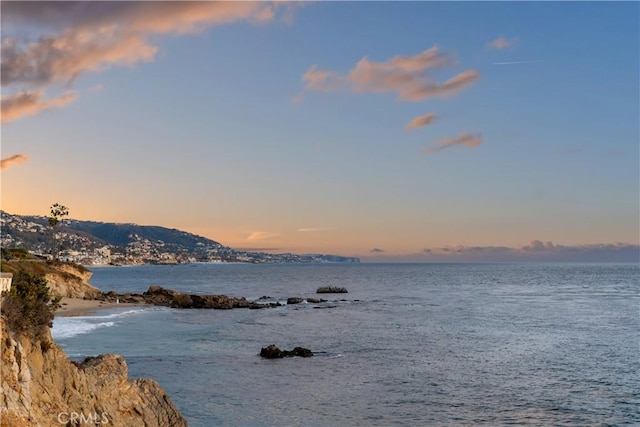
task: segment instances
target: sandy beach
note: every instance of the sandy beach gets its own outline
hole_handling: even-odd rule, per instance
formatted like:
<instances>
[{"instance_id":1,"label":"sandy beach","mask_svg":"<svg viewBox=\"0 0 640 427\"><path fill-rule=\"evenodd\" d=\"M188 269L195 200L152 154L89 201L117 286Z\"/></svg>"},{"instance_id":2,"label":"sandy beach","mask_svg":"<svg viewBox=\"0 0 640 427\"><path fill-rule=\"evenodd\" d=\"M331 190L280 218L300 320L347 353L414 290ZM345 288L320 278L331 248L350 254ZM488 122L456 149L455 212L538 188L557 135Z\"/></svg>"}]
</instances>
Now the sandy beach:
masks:
<instances>
[{"instance_id":1,"label":"sandy beach","mask_svg":"<svg viewBox=\"0 0 640 427\"><path fill-rule=\"evenodd\" d=\"M87 300L80 298L65 298L67 297L61 299L61 307L55 312L55 316L61 317L82 316L94 314L100 310L121 307L131 307L142 306L146 304L126 303L117 303L94 300Z\"/></svg>"}]
</instances>

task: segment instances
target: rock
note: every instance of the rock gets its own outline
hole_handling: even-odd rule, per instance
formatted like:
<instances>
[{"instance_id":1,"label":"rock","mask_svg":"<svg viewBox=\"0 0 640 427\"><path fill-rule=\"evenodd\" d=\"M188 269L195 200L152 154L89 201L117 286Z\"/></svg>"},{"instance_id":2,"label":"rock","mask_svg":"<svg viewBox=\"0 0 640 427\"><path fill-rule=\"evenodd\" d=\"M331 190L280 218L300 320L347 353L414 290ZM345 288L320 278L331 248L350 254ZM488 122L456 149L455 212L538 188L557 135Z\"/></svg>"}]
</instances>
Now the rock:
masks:
<instances>
[{"instance_id":1,"label":"rock","mask_svg":"<svg viewBox=\"0 0 640 427\"><path fill-rule=\"evenodd\" d=\"M300 347L295 347L290 353L291 356L307 357L311 357L314 355L312 351L308 349ZM285 355L289 356L289 353ZM285 353L287 353L286 350Z\"/></svg>"},{"instance_id":2,"label":"rock","mask_svg":"<svg viewBox=\"0 0 640 427\"><path fill-rule=\"evenodd\" d=\"M303 298L295 297L291 297L287 299L287 303L288 305L299 304L303 302L304 300Z\"/></svg>"},{"instance_id":3,"label":"rock","mask_svg":"<svg viewBox=\"0 0 640 427\"><path fill-rule=\"evenodd\" d=\"M0 317L0 334L3 338L0 348L1 377L0 396L0 416L2 426L36 426L77 425L70 421L71 412L77 417L81 415L86 422L81 425L98 425L144 427L186 427L187 423L166 393L157 382L147 379L129 380L126 361L120 356L111 354L88 358L80 364L69 360L64 352L52 340L49 334L45 337L49 344L43 348L42 342L9 331L4 320Z\"/></svg>"},{"instance_id":4,"label":"rock","mask_svg":"<svg viewBox=\"0 0 640 427\"><path fill-rule=\"evenodd\" d=\"M347 289L343 287L325 286L326 287L321 287L317 289L316 293L348 293Z\"/></svg>"},{"instance_id":5,"label":"rock","mask_svg":"<svg viewBox=\"0 0 640 427\"><path fill-rule=\"evenodd\" d=\"M324 299L311 298L307 298L307 302L310 303L316 304L326 302L328 301Z\"/></svg>"},{"instance_id":6,"label":"rock","mask_svg":"<svg viewBox=\"0 0 640 427\"><path fill-rule=\"evenodd\" d=\"M188 294L154 285L151 285L147 291L142 294L118 294L112 291L100 294L94 298L103 301L129 303L146 304L158 306L164 306L183 309L191 308L206 309L228 309L241 308L260 309L278 307L282 305L278 302L264 303L250 302L245 298L231 297L224 295L204 295Z\"/></svg>"},{"instance_id":7,"label":"rock","mask_svg":"<svg viewBox=\"0 0 640 427\"><path fill-rule=\"evenodd\" d=\"M312 351L308 349L301 347L296 347L290 351L285 350L281 350L274 344L273 344L261 349L260 356L264 358L274 359L277 358L292 357L296 356L301 357L311 357L314 355Z\"/></svg>"},{"instance_id":8,"label":"rock","mask_svg":"<svg viewBox=\"0 0 640 427\"><path fill-rule=\"evenodd\" d=\"M171 307L176 308L192 308L193 306L193 300L190 295L182 294L174 297L171 304Z\"/></svg>"},{"instance_id":9,"label":"rock","mask_svg":"<svg viewBox=\"0 0 640 427\"><path fill-rule=\"evenodd\" d=\"M274 359L275 358L280 358L284 357L284 355L282 351L274 344L273 344L261 349L260 356L264 358Z\"/></svg>"},{"instance_id":10,"label":"rock","mask_svg":"<svg viewBox=\"0 0 640 427\"><path fill-rule=\"evenodd\" d=\"M93 273L79 265L64 263L47 263L48 270L44 276L51 293L62 297L77 298L92 299L101 294L100 290L89 284L89 280Z\"/></svg>"}]
</instances>

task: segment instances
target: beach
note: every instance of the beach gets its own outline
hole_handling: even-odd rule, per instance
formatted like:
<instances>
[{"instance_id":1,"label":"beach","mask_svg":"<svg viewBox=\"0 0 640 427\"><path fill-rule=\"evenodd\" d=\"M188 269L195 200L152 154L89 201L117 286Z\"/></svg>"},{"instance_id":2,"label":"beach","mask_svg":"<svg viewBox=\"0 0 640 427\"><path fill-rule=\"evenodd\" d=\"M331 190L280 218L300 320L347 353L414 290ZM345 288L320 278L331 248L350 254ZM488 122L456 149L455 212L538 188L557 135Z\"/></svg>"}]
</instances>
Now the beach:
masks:
<instances>
[{"instance_id":1,"label":"beach","mask_svg":"<svg viewBox=\"0 0 640 427\"><path fill-rule=\"evenodd\" d=\"M100 310L122 307L132 307L143 306L147 304L129 303L118 303L96 300L91 300L79 298L69 298L65 297L60 302L61 306L55 311L55 316L60 317L85 316L93 314Z\"/></svg>"}]
</instances>

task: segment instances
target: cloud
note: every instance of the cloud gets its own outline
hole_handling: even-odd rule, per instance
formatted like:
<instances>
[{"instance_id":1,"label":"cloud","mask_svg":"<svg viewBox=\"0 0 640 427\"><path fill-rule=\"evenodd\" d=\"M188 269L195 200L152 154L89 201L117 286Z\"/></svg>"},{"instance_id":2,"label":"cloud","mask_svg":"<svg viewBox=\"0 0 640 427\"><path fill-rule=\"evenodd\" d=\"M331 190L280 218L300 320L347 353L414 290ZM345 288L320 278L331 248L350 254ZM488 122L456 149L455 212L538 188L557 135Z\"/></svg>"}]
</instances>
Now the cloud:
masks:
<instances>
[{"instance_id":1,"label":"cloud","mask_svg":"<svg viewBox=\"0 0 640 427\"><path fill-rule=\"evenodd\" d=\"M275 16L275 10L281 4L270 2L226 2L175 1L171 2L36 2L8 2L2 5L3 17L18 24L36 23L54 29L73 27L79 29L94 29L115 26L137 32L170 33L182 33L198 31L211 25L219 25L244 20L256 23L271 21Z\"/></svg>"},{"instance_id":2,"label":"cloud","mask_svg":"<svg viewBox=\"0 0 640 427\"><path fill-rule=\"evenodd\" d=\"M503 37L499 37L492 41L488 43L487 42L487 47L499 50L507 48L513 46L516 42L515 38L510 40Z\"/></svg>"},{"instance_id":3,"label":"cloud","mask_svg":"<svg viewBox=\"0 0 640 427\"><path fill-rule=\"evenodd\" d=\"M21 164L27 161L28 161L28 157L24 155L20 154L17 154L0 160L0 169L5 169L15 165Z\"/></svg>"},{"instance_id":4,"label":"cloud","mask_svg":"<svg viewBox=\"0 0 640 427\"><path fill-rule=\"evenodd\" d=\"M272 239L276 237L279 237L281 235L279 233L269 232L257 231L259 232L254 232L249 235L246 240L251 241L256 241L267 240Z\"/></svg>"},{"instance_id":5,"label":"cloud","mask_svg":"<svg viewBox=\"0 0 640 427\"><path fill-rule=\"evenodd\" d=\"M472 148L481 145L484 137L480 134L473 134L461 133L458 137L452 138L440 138L437 143L436 147L427 147L423 148L423 152L428 153L434 153L453 146L456 145L461 145Z\"/></svg>"},{"instance_id":6,"label":"cloud","mask_svg":"<svg viewBox=\"0 0 640 427\"><path fill-rule=\"evenodd\" d=\"M428 70L453 66L455 62L453 55L439 50L437 46L433 47L413 56L396 56L384 62L373 62L364 56L345 76L333 71L319 69L315 64L301 76L307 91L330 92L344 91L362 93L396 93L398 101L421 101L434 96L445 96L453 94L475 83L480 75L474 70L466 70L452 77L443 83L438 83L433 77L428 74Z\"/></svg>"},{"instance_id":7,"label":"cloud","mask_svg":"<svg viewBox=\"0 0 640 427\"><path fill-rule=\"evenodd\" d=\"M382 249L376 248L374 248L369 251L371 253L381 253L386 252Z\"/></svg>"},{"instance_id":8,"label":"cloud","mask_svg":"<svg viewBox=\"0 0 640 427\"><path fill-rule=\"evenodd\" d=\"M42 99L42 92L26 92L21 92L1 98L1 121L4 123L19 119L25 116L35 115L41 111L54 108L59 108L68 104L76 100L76 94L73 92L66 92L60 96L52 99Z\"/></svg>"},{"instance_id":9,"label":"cloud","mask_svg":"<svg viewBox=\"0 0 640 427\"><path fill-rule=\"evenodd\" d=\"M396 262L526 262L530 261L539 262L630 262L637 263L640 259L640 245L627 243L604 243L569 245L563 245L535 240L527 244L519 247L493 246L450 246L425 248L418 253L404 255L377 253L370 251L369 255L361 255L362 260Z\"/></svg>"},{"instance_id":10,"label":"cloud","mask_svg":"<svg viewBox=\"0 0 640 427\"><path fill-rule=\"evenodd\" d=\"M538 240L534 240L529 243L529 244L522 247L522 250L528 252L537 252L553 250L555 249L555 245L551 242L543 242Z\"/></svg>"},{"instance_id":11,"label":"cloud","mask_svg":"<svg viewBox=\"0 0 640 427\"><path fill-rule=\"evenodd\" d=\"M429 113L416 117L409 122L405 126L405 130L413 130L427 125L433 123L438 116L434 113Z\"/></svg>"},{"instance_id":12,"label":"cloud","mask_svg":"<svg viewBox=\"0 0 640 427\"><path fill-rule=\"evenodd\" d=\"M635 244L621 243L605 243L574 245L559 245L552 242L544 242L535 240L521 247L487 246L460 246L425 249L421 254L432 260L487 261L541 261L602 262L613 261L636 262L640 260L640 246Z\"/></svg>"},{"instance_id":13,"label":"cloud","mask_svg":"<svg viewBox=\"0 0 640 427\"><path fill-rule=\"evenodd\" d=\"M114 65L132 66L139 62L152 61L159 49L148 42L147 37L153 34L180 34L196 32L213 25L219 25L244 20L255 23L268 22L274 18L277 4L257 2L84 2L52 3L8 2L3 4L2 24L34 23L49 26L57 34L41 36L37 41L24 41L11 37L2 37L2 85L8 85L17 83L46 84L61 82L72 82L79 74L89 71L102 71Z\"/></svg>"},{"instance_id":14,"label":"cloud","mask_svg":"<svg viewBox=\"0 0 640 427\"><path fill-rule=\"evenodd\" d=\"M527 64L541 62L538 60L524 60L522 61L515 61L499 62L495 62L491 64L493 65L508 65Z\"/></svg>"},{"instance_id":15,"label":"cloud","mask_svg":"<svg viewBox=\"0 0 640 427\"><path fill-rule=\"evenodd\" d=\"M71 84L81 73L91 71L96 72L105 70L114 65L132 66L142 61L152 61L157 53L157 48L148 44L142 39L136 36L127 36L101 35L74 31L55 37L47 37L25 45L12 38L3 38L2 43L2 85L25 84L40 86L56 83Z\"/></svg>"}]
</instances>

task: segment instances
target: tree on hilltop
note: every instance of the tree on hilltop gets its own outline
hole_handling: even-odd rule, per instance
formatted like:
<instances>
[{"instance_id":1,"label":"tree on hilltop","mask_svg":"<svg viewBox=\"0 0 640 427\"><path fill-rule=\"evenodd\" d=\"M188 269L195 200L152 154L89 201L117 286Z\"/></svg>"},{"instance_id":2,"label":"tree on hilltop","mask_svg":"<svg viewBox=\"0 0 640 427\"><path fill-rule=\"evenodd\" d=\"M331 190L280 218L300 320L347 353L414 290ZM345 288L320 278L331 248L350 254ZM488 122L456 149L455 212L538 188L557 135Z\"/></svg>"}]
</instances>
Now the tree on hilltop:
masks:
<instances>
[{"instance_id":1,"label":"tree on hilltop","mask_svg":"<svg viewBox=\"0 0 640 427\"><path fill-rule=\"evenodd\" d=\"M57 260L56 232L56 227L63 221L64 217L69 216L69 211L66 206L56 203L51 206L50 211L50 215L48 218L48 222L52 229L52 248L51 252L53 260Z\"/></svg>"}]
</instances>

